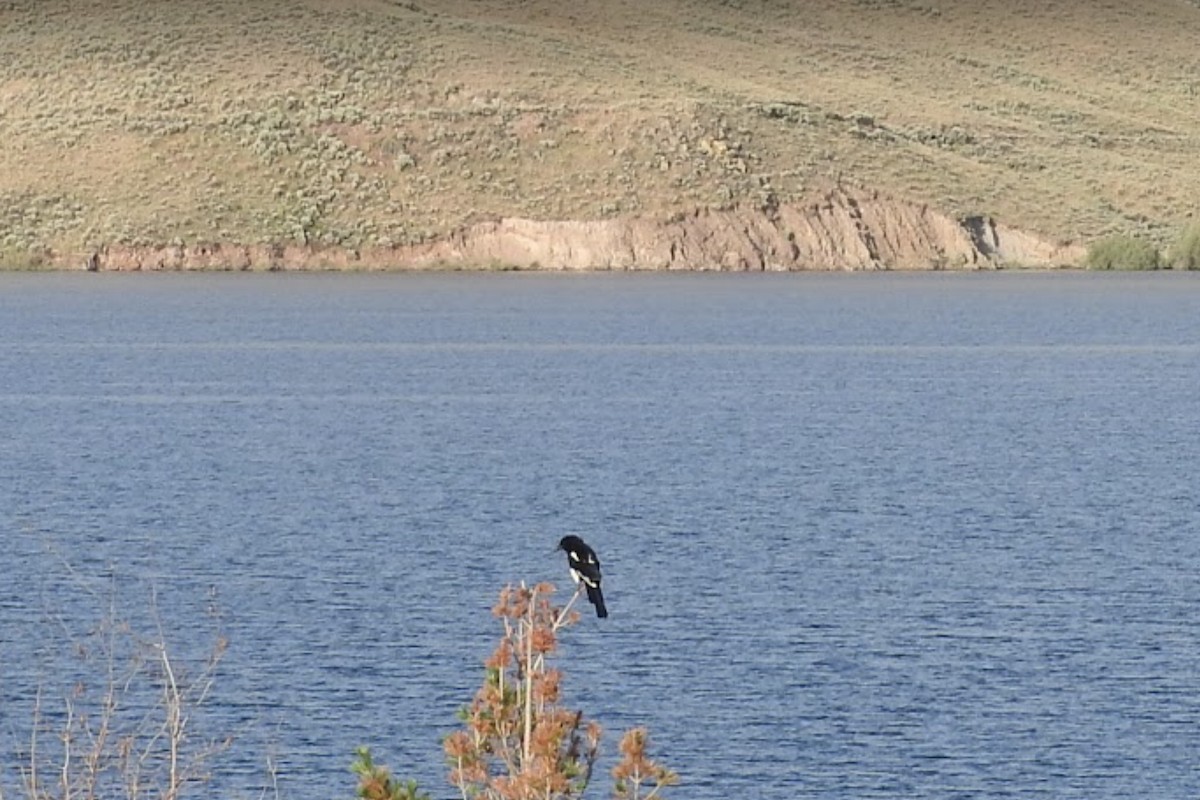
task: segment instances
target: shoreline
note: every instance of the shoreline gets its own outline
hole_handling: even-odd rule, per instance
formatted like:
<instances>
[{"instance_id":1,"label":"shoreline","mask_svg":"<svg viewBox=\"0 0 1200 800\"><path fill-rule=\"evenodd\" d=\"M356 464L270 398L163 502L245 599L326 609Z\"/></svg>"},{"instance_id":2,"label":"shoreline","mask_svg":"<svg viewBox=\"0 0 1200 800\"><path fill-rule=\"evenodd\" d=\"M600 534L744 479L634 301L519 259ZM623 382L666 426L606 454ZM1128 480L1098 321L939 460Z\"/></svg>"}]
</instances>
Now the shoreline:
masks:
<instances>
[{"instance_id":1,"label":"shoreline","mask_svg":"<svg viewBox=\"0 0 1200 800\"><path fill-rule=\"evenodd\" d=\"M515 217L489 219L465 226L437 239L417 244L361 247L299 243L250 244L213 242L129 245L111 244L84 251L47 251L31 254L28 269L101 272L152 271L413 271L545 272L562 271L815 272L838 271L969 271L1011 269L1051 269L1079 267L1086 252L1080 244L1053 241L982 216L957 219L929 207L878 193L838 186L797 203L700 208L662 218L639 216L592 220L539 220Z\"/></svg>"}]
</instances>

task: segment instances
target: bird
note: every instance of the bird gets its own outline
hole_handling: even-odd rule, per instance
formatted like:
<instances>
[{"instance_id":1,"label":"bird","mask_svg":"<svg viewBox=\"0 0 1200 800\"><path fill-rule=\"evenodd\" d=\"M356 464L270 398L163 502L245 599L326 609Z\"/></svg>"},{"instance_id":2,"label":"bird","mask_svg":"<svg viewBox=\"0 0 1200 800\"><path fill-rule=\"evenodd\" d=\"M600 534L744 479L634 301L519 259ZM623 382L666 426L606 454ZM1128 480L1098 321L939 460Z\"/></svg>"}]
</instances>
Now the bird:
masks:
<instances>
[{"instance_id":1,"label":"bird","mask_svg":"<svg viewBox=\"0 0 1200 800\"><path fill-rule=\"evenodd\" d=\"M557 549L567 552L569 570L572 578L577 584L581 583L586 590L588 598L595 608L598 617L603 618L608 616L601 588L601 575L600 562L593 549L579 537L574 535L567 535L561 539Z\"/></svg>"}]
</instances>

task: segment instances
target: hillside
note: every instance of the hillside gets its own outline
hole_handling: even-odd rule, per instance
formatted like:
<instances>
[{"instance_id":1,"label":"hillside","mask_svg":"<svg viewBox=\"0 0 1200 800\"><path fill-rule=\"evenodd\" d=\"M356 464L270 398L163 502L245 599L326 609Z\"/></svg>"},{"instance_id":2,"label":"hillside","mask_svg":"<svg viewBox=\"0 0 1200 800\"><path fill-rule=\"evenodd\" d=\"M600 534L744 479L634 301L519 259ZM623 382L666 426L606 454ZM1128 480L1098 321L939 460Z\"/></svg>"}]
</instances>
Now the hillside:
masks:
<instances>
[{"instance_id":1,"label":"hillside","mask_svg":"<svg viewBox=\"0 0 1200 800\"><path fill-rule=\"evenodd\" d=\"M363 249L426 248L473 224L513 217L536 221L675 220L703 210L799 208L829 187L847 185L957 217L991 218L1051 241L1084 241L1115 230L1166 240L1200 204L1200 6L1177 0L1122 2L838 0L229 0L0 0L0 250L8 261L48 249L70 260L103 247L209 243Z\"/></svg>"}]
</instances>

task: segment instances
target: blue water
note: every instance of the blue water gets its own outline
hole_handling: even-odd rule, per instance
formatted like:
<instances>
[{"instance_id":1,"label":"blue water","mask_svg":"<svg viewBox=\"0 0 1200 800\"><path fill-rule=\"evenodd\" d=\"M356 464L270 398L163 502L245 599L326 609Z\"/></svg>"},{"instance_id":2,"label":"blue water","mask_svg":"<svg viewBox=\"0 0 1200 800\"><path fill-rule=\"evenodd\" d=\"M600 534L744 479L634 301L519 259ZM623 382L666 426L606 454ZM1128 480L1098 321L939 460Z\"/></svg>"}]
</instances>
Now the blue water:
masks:
<instances>
[{"instance_id":1,"label":"blue water","mask_svg":"<svg viewBox=\"0 0 1200 800\"><path fill-rule=\"evenodd\" d=\"M0 275L0 787L14 795L40 686L43 728L59 723L76 681L98 689L95 627L108 615L128 620L143 637L163 636L180 669L195 679L216 634L230 640L207 702L194 718L194 743L234 736L194 796L326 798L352 796L351 752L358 743L441 798L455 795L445 781L439 741L473 692L498 630L488 611L505 581L568 581L556 541L578 532L601 553L610 618L586 617L563 638L566 698L607 728L595 796L605 796L620 729L646 723L655 755L682 775L677 798L1194 798L1200 795L1200 480L1200 276L1048 274L816 275Z\"/></svg>"}]
</instances>

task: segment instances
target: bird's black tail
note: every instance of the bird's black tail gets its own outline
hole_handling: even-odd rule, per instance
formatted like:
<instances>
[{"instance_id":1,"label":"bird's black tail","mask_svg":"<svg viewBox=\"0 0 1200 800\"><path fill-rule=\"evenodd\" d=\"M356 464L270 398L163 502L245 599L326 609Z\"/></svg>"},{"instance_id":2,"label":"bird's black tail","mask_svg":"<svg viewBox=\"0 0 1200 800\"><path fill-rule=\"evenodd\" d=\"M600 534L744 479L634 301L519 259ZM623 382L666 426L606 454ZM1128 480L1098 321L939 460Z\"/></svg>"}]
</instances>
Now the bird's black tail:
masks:
<instances>
[{"instance_id":1,"label":"bird's black tail","mask_svg":"<svg viewBox=\"0 0 1200 800\"><path fill-rule=\"evenodd\" d=\"M588 600L595 606L597 617L604 618L608 616L602 592L599 586L594 586L586 585Z\"/></svg>"}]
</instances>

